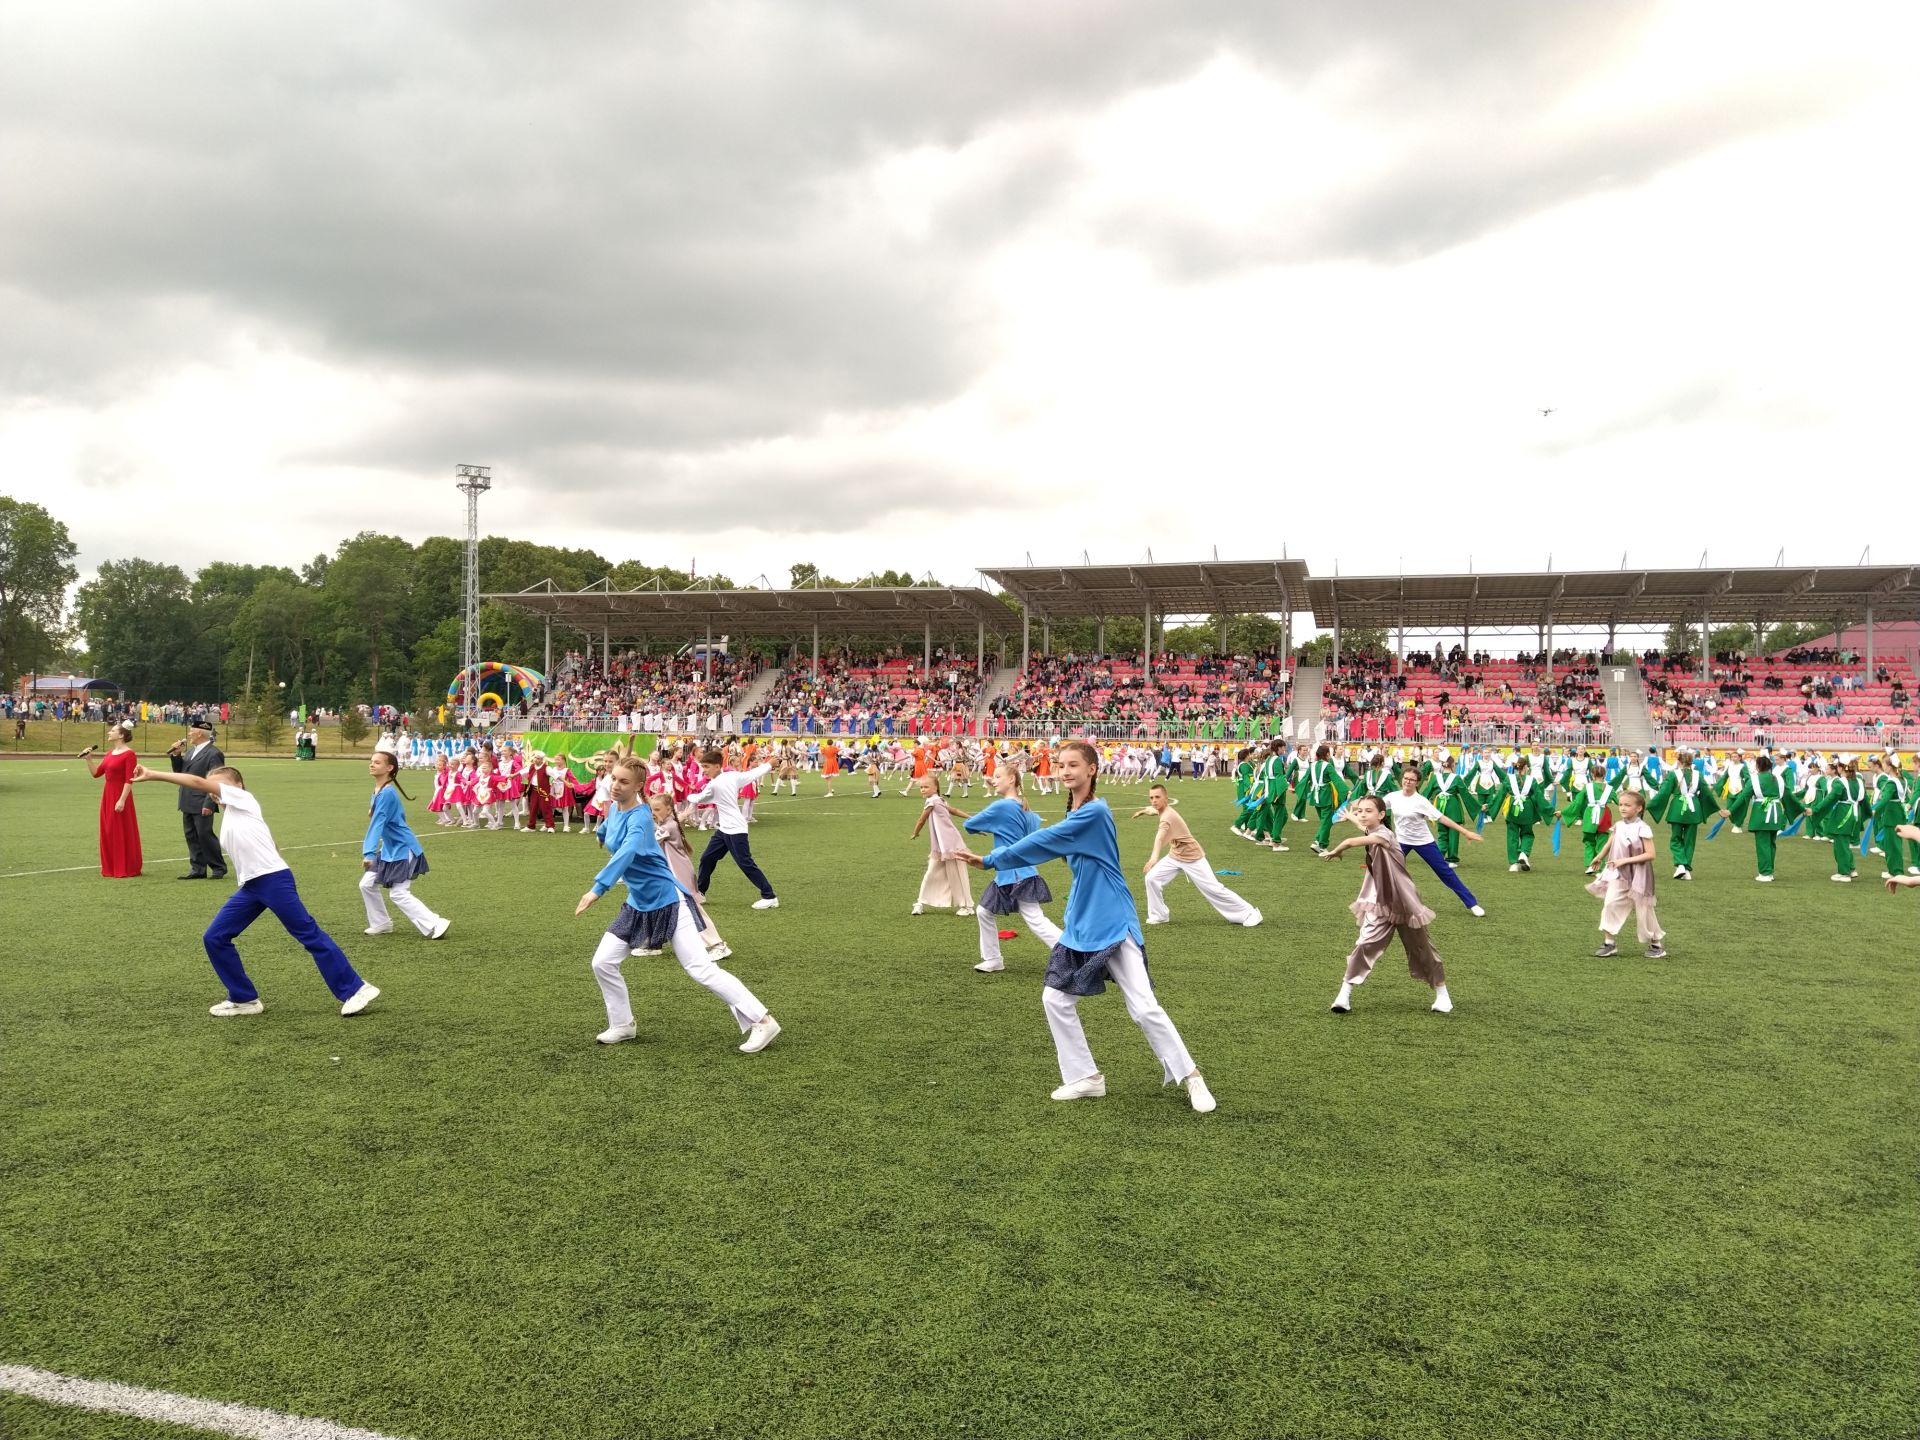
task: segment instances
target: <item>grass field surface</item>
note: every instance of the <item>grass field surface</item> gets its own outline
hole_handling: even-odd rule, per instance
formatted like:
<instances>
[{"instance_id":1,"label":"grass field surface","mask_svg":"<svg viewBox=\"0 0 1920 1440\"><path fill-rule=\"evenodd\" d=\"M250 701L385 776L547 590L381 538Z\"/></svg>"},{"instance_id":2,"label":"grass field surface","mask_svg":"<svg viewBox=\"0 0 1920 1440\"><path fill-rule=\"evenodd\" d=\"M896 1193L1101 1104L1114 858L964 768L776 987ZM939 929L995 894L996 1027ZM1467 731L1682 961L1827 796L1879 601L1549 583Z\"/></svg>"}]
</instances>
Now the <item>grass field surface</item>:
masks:
<instances>
[{"instance_id":1,"label":"grass field surface","mask_svg":"<svg viewBox=\"0 0 1920 1440\"><path fill-rule=\"evenodd\" d=\"M416 778L411 812L433 865L419 892L456 923L447 941L367 936L355 884L369 782L359 764L252 761L244 769L315 913L384 996L364 1016L344 1021L307 958L266 916L240 942L267 1013L223 1022L199 936L229 884L187 884L171 787L140 787L147 876L106 882L94 871L97 786L72 762L0 763L5 1124L0 1361L308 1414L420 1440L672 1436L1911 1436L1920 1413L1920 1210L1915 1183L1920 895L1830 884L1827 847L1784 842L1778 884L1756 887L1746 836L1703 845L1692 884L1658 882L1671 959L1592 959L1598 903L1582 891L1577 845L1512 877L1497 840L1467 850L1463 872L1490 913L1475 921L1416 863L1457 1010L1438 1017L1394 950L1343 1019L1327 1012L1352 935L1360 863L1265 852L1228 834L1229 785L1178 786L1183 815L1266 924L1230 929L1177 881L1172 925L1147 932L1155 985L1220 1101L1202 1118L1160 1076L1116 991L1082 1004L1108 1097L1064 1105L1038 995L1044 955L1028 936L1008 943L1005 973L976 975L973 920L908 913L926 856L913 801L860 789L763 801L752 843L783 901L766 913L730 867L711 894L736 970L786 1027L768 1052L745 1058L726 1010L666 958L629 960L640 1040L597 1047L605 1017L587 962L616 898L572 918L601 853L584 837L434 830ZM183 1432L0 1396L0 1435L146 1438ZM1153 826L1125 818L1144 792L1109 789L1136 880Z\"/></svg>"}]
</instances>

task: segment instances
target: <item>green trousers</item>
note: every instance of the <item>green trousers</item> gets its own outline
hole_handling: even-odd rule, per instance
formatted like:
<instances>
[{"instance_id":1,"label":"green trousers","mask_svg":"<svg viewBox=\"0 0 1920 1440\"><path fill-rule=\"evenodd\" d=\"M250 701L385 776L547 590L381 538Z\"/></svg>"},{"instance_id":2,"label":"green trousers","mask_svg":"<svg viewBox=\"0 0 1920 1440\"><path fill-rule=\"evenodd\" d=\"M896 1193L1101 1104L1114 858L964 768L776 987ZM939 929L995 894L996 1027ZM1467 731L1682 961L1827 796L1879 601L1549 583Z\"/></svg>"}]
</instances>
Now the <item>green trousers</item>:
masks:
<instances>
[{"instance_id":1,"label":"green trousers","mask_svg":"<svg viewBox=\"0 0 1920 1440\"><path fill-rule=\"evenodd\" d=\"M1885 869L1889 874L1900 875L1906 873L1906 865L1919 862L1908 858L1908 842L1904 841L1895 833L1894 824L1903 822L1887 822L1876 825L1878 843L1885 856Z\"/></svg>"},{"instance_id":2,"label":"green trousers","mask_svg":"<svg viewBox=\"0 0 1920 1440\"><path fill-rule=\"evenodd\" d=\"M1281 843L1288 818L1284 794L1282 797L1271 805L1266 834L1273 843Z\"/></svg>"},{"instance_id":3,"label":"green trousers","mask_svg":"<svg viewBox=\"0 0 1920 1440\"><path fill-rule=\"evenodd\" d=\"M1447 827L1436 827L1439 831L1437 839L1443 858L1450 863L1458 861L1461 842L1459 832Z\"/></svg>"},{"instance_id":4,"label":"green trousers","mask_svg":"<svg viewBox=\"0 0 1920 1440\"><path fill-rule=\"evenodd\" d=\"M1323 850L1329 847L1334 817L1340 807L1335 806L1326 808L1316 807L1319 819L1315 842Z\"/></svg>"},{"instance_id":5,"label":"green trousers","mask_svg":"<svg viewBox=\"0 0 1920 1440\"><path fill-rule=\"evenodd\" d=\"M1757 830L1752 832L1755 846L1757 874L1771 876L1775 871L1777 832L1768 830Z\"/></svg>"},{"instance_id":6,"label":"green trousers","mask_svg":"<svg viewBox=\"0 0 1920 1440\"><path fill-rule=\"evenodd\" d=\"M1831 838L1835 858L1836 874L1851 875L1855 872L1855 854L1852 842L1845 835L1837 835Z\"/></svg>"},{"instance_id":7,"label":"green trousers","mask_svg":"<svg viewBox=\"0 0 1920 1440\"><path fill-rule=\"evenodd\" d=\"M1607 832L1593 831L1582 831L1582 841L1585 867L1591 868L1608 843L1610 837Z\"/></svg>"},{"instance_id":8,"label":"green trousers","mask_svg":"<svg viewBox=\"0 0 1920 1440\"><path fill-rule=\"evenodd\" d=\"M1517 864L1522 856L1530 856L1535 828L1531 826L1520 826L1509 821L1506 825L1506 840L1509 865Z\"/></svg>"},{"instance_id":9,"label":"green trousers","mask_svg":"<svg viewBox=\"0 0 1920 1440\"><path fill-rule=\"evenodd\" d=\"M1697 841L1698 826L1694 824L1675 823L1670 826L1670 850L1675 866L1691 869Z\"/></svg>"}]
</instances>

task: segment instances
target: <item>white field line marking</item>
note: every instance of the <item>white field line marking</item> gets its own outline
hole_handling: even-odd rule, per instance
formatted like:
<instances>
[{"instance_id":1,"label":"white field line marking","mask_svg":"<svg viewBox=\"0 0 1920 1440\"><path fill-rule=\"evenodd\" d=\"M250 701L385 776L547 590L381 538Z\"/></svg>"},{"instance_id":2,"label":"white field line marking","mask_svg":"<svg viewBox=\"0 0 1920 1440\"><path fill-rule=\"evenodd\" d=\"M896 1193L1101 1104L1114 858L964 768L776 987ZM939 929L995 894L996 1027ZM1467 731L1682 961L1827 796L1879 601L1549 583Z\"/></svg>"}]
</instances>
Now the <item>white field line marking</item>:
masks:
<instances>
[{"instance_id":1,"label":"white field line marking","mask_svg":"<svg viewBox=\"0 0 1920 1440\"><path fill-rule=\"evenodd\" d=\"M0 1365L0 1391L10 1391L55 1405L92 1411L119 1414L253 1440L399 1440L370 1430L344 1426L322 1419L294 1416L267 1409L191 1397L160 1390L66 1376L31 1367Z\"/></svg>"},{"instance_id":2,"label":"white field line marking","mask_svg":"<svg viewBox=\"0 0 1920 1440\"><path fill-rule=\"evenodd\" d=\"M0 880L97 870L99 865L95 864L19 872L0 872ZM362 841L358 838L334 842L319 842L308 844L278 847L283 853L321 848L337 849L346 846L357 847ZM448 828L443 833L439 827L434 827L426 833L415 832L422 843L431 838L441 838L453 834L478 833L465 831L464 827ZM149 863L157 865L188 862L189 856L173 857L143 857L143 867Z\"/></svg>"}]
</instances>

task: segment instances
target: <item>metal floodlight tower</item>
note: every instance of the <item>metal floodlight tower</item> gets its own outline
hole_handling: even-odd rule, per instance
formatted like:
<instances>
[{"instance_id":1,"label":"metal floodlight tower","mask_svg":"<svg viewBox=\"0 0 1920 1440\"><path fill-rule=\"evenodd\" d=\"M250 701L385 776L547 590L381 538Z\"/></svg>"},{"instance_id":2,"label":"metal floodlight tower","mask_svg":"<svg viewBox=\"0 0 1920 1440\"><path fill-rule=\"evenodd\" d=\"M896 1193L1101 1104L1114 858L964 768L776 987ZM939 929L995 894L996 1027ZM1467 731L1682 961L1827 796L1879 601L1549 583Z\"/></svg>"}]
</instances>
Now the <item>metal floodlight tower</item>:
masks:
<instances>
[{"instance_id":1,"label":"metal floodlight tower","mask_svg":"<svg viewBox=\"0 0 1920 1440\"><path fill-rule=\"evenodd\" d=\"M490 466L456 465L456 486L467 498L467 522L463 593L464 607L461 684L461 709L468 715L472 714L474 699L474 672L478 664L478 618L479 596L478 555L478 508L480 496L491 488Z\"/></svg>"}]
</instances>

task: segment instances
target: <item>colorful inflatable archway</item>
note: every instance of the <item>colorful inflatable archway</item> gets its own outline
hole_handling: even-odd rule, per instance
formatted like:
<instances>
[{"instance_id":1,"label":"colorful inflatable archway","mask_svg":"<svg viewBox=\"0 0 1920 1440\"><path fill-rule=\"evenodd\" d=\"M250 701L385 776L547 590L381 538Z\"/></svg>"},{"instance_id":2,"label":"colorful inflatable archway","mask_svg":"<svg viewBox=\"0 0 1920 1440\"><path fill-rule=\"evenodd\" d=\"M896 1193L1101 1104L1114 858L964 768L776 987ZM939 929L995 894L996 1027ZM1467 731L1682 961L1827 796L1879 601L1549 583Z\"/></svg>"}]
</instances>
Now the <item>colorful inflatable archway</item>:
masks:
<instances>
[{"instance_id":1,"label":"colorful inflatable archway","mask_svg":"<svg viewBox=\"0 0 1920 1440\"><path fill-rule=\"evenodd\" d=\"M455 676L447 691L447 701L451 704L459 703L464 685L470 677L477 697L474 704L498 707L511 695L513 687L518 686L524 694L545 685L544 676L525 667L496 661L483 661L470 669L464 669ZM495 683L506 695L485 692L489 682Z\"/></svg>"}]
</instances>

